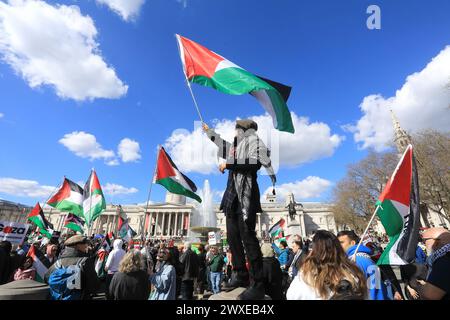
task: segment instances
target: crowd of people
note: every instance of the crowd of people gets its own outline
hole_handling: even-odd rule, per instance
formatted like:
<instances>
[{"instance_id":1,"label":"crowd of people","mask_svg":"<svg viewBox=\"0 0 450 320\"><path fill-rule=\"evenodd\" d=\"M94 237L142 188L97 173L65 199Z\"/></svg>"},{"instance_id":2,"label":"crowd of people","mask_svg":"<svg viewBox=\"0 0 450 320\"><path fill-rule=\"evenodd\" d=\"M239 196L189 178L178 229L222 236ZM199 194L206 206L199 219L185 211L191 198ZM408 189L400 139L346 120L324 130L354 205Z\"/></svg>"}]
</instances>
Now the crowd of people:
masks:
<instances>
[{"instance_id":1,"label":"crowd of people","mask_svg":"<svg viewBox=\"0 0 450 320\"><path fill-rule=\"evenodd\" d=\"M126 242L122 239L99 235L90 237L74 235L67 238L33 241L26 241L15 248L7 241L0 242L0 284L27 279L40 281L34 262L37 255L43 264L48 268L43 279L49 286L49 298L57 300L91 299L104 293L107 300L192 300L208 293L215 294L232 289L229 285L233 266L233 258L229 248L218 246L193 245L187 241L176 245L173 240L162 241ZM382 250L380 244L372 240L364 242L358 246L360 239L354 231L341 231L336 235L328 231L319 230L309 239L303 239L297 234L285 241L262 243L264 289L267 296L274 300L393 300L448 299L450 288L450 232L442 228L431 228L422 233L414 263L400 266L401 280L397 278L392 266L376 264ZM32 248L40 254L29 255Z\"/></svg>"}]
</instances>

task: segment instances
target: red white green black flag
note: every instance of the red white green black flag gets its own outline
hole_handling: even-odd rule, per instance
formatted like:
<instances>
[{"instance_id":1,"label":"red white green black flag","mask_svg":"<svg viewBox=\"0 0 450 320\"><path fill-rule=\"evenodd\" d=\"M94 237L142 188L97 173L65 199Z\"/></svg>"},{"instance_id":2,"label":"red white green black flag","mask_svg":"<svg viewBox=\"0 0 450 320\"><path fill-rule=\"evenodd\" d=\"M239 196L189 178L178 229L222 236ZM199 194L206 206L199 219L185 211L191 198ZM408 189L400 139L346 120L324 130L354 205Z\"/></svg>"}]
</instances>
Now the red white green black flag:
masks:
<instances>
[{"instance_id":1,"label":"red white green black flag","mask_svg":"<svg viewBox=\"0 0 450 320\"><path fill-rule=\"evenodd\" d=\"M180 54L185 74L188 81L212 88L227 94L236 95L250 94L256 98L270 115L273 120L274 127L281 131L294 133L291 115L286 103L290 94L291 88L276 82L254 75L214 52L191 40L176 34L176 36L180 50Z\"/></svg>"},{"instance_id":2,"label":"red white green black flag","mask_svg":"<svg viewBox=\"0 0 450 320\"><path fill-rule=\"evenodd\" d=\"M159 184L163 186L170 192L177 194L183 195L194 199L201 203L202 199L196 194L197 188L195 184L189 178L179 171L177 167L172 160L163 147L160 148L157 160L157 166L153 182Z\"/></svg>"}]
</instances>

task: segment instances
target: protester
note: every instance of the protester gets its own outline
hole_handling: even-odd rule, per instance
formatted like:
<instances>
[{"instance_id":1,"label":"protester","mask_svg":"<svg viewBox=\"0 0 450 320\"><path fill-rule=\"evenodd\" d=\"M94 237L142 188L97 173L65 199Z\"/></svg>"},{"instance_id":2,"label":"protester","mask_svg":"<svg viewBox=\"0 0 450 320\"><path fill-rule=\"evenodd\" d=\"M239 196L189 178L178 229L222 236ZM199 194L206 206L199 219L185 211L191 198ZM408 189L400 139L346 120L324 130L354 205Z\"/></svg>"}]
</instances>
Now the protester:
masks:
<instances>
[{"instance_id":1,"label":"protester","mask_svg":"<svg viewBox=\"0 0 450 320\"><path fill-rule=\"evenodd\" d=\"M95 269L95 262L94 257L88 254L89 248L87 236L76 235L69 238L65 241L65 248L60 257L48 270L44 278L45 282L50 285L50 291L53 299L60 300L60 299L85 300L89 300L97 291L99 283ZM79 286L72 290L66 290L69 289L66 285L61 287L61 282L56 282L56 280L64 279L64 276L55 271L63 271L64 268L78 266L79 270L72 279ZM55 280L56 276L62 276ZM54 282L58 286L53 286Z\"/></svg>"},{"instance_id":2,"label":"protester","mask_svg":"<svg viewBox=\"0 0 450 320\"><path fill-rule=\"evenodd\" d=\"M220 288L221 278L223 270L224 262L223 255L218 252L218 248L215 246L211 246L211 254L207 262L207 263L210 267L210 274L212 287L212 291L215 295L216 294L220 292Z\"/></svg>"},{"instance_id":3,"label":"protester","mask_svg":"<svg viewBox=\"0 0 450 320\"><path fill-rule=\"evenodd\" d=\"M344 251L346 252L349 259L356 263L356 264L361 270L369 281L369 298L372 300L383 300L387 299L387 292L384 283L382 282L380 270L371 258L372 251L362 244L358 246L360 240L354 231L340 231L337 235L339 241ZM358 252L355 251L358 247Z\"/></svg>"},{"instance_id":4,"label":"protester","mask_svg":"<svg viewBox=\"0 0 450 320\"><path fill-rule=\"evenodd\" d=\"M36 269L33 266L33 258L29 256L24 256L26 257L22 257L23 262L21 266L18 268L14 274L14 281L19 280L23 280L27 279L31 280L35 280L36 273Z\"/></svg>"},{"instance_id":5,"label":"protester","mask_svg":"<svg viewBox=\"0 0 450 320\"><path fill-rule=\"evenodd\" d=\"M58 250L58 246L55 244L48 244L46 247L46 252L44 256L46 257L50 264L53 264L57 259L57 258L56 254Z\"/></svg>"},{"instance_id":6,"label":"protester","mask_svg":"<svg viewBox=\"0 0 450 320\"><path fill-rule=\"evenodd\" d=\"M273 249L271 245L265 242L261 247L262 254L263 260L263 273L265 288L265 294L269 296L273 300L284 300L282 289L282 273L279 261L275 257Z\"/></svg>"},{"instance_id":7,"label":"protester","mask_svg":"<svg viewBox=\"0 0 450 320\"><path fill-rule=\"evenodd\" d=\"M12 248L12 244L8 241L1 241L0 244L0 285L4 284L10 281L12 273L15 270L11 270L12 266L11 265L11 259L10 255Z\"/></svg>"},{"instance_id":8,"label":"protester","mask_svg":"<svg viewBox=\"0 0 450 320\"><path fill-rule=\"evenodd\" d=\"M257 212L262 212L259 187L257 181L257 173L261 166L265 166L274 186L276 181L276 177L270 161L270 152L256 133L258 126L253 120L236 120L235 135L232 143L225 141L213 130L204 123L203 128L209 138L218 148L218 156L226 160L226 163L222 163L219 167L219 171L223 173L228 170L227 186L223 196L220 208L224 213L226 217L227 240L231 250L234 268L231 282L227 283L227 288L248 287L250 275L252 281L250 286L238 296L238 300L256 300L264 298L264 284L262 274L262 258L258 239L255 232ZM245 262L246 255L250 263L250 269L246 271Z\"/></svg>"},{"instance_id":9,"label":"protester","mask_svg":"<svg viewBox=\"0 0 450 320\"><path fill-rule=\"evenodd\" d=\"M148 300L150 291L148 283L149 283L147 272L145 270L145 261L143 255L137 250L130 250L123 258L119 264L119 270L114 274L109 287L109 296L111 300Z\"/></svg>"},{"instance_id":10,"label":"protester","mask_svg":"<svg viewBox=\"0 0 450 320\"><path fill-rule=\"evenodd\" d=\"M418 286L418 292L420 297L425 300L450 300L450 278L449 274L450 266L450 232L443 228L429 228L422 235L422 239L429 254L426 263L428 268L428 272L426 280L419 279L418 282L421 286Z\"/></svg>"},{"instance_id":11,"label":"protester","mask_svg":"<svg viewBox=\"0 0 450 320\"><path fill-rule=\"evenodd\" d=\"M196 290L198 294L203 294L205 289L207 280L206 277L206 268L207 270L206 263L206 253L205 248L203 244L198 245L198 252L199 250L198 256L199 268L197 280L197 290Z\"/></svg>"},{"instance_id":12,"label":"protester","mask_svg":"<svg viewBox=\"0 0 450 320\"><path fill-rule=\"evenodd\" d=\"M182 266L183 274L182 273L181 286L180 291L182 300L193 300L194 282L198 275L199 265L198 258L196 253L192 251L190 242L184 242L184 251L180 257L179 260Z\"/></svg>"},{"instance_id":13,"label":"protester","mask_svg":"<svg viewBox=\"0 0 450 320\"><path fill-rule=\"evenodd\" d=\"M290 262L289 274L291 281L297 275L298 271L298 267L301 263L306 257L308 253L303 250L303 243L300 238L299 240L296 240L292 242L292 247L294 255L291 264Z\"/></svg>"},{"instance_id":14,"label":"protester","mask_svg":"<svg viewBox=\"0 0 450 320\"><path fill-rule=\"evenodd\" d=\"M347 280L352 286L356 294L362 298L366 298L367 294L366 280L359 268L348 259L339 242L336 236L329 231L321 230L317 230L313 238L312 245L312 250L301 266L298 274L293 280L287 292L287 300L326 300L331 298L335 293L339 285L341 280Z\"/></svg>"},{"instance_id":15,"label":"protester","mask_svg":"<svg viewBox=\"0 0 450 320\"><path fill-rule=\"evenodd\" d=\"M168 249L167 248L163 248L159 250L157 256L158 264L159 268L155 272L150 274L150 281L154 288L150 296L150 300L176 300L176 272L174 267L171 262L172 258Z\"/></svg>"},{"instance_id":16,"label":"protester","mask_svg":"<svg viewBox=\"0 0 450 320\"><path fill-rule=\"evenodd\" d=\"M109 286L112 279L115 273L118 272L119 266L120 261L121 261L126 253L124 249L123 248L123 240L119 239L115 239L113 243L113 249L109 254L106 261L105 267L105 271L107 271L106 282L106 296L108 300L110 299L109 294Z\"/></svg>"},{"instance_id":17,"label":"protester","mask_svg":"<svg viewBox=\"0 0 450 320\"><path fill-rule=\"evenodd\" d=\"M278 248L275 244L276 243L272 243L272 246L277 256L280 263L281 269L284 270L286 269L286 265L288 261L289 255L289 251L287 242L283 240L284 241L280 241L279 246Z\"/></svg>"}]
</instances>

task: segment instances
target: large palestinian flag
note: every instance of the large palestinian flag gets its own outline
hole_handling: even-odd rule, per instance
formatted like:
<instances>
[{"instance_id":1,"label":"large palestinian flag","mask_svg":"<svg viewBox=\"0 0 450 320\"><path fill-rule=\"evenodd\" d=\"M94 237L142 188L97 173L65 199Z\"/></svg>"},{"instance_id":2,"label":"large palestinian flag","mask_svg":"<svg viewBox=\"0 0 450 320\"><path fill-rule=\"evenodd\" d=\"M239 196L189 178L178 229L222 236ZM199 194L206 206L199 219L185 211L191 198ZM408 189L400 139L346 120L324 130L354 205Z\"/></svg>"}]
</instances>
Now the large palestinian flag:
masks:
<instances>
[{"instance_id":1,"label":"large palestinian flag","mask_svg":"<svg viewBox=\"0 0 450 320\"><path fill-rule=\"evenodd\" d=\"M377 214L381 221L390 240L387 246L377 262L378 265L390 264L391 265L402 265L414 262L418 241L420 222L419 198L417 172L415 166L412 147L410 144L404 153L393 174L389 180L378 200L376 205L380 206L377 210Z\"/></svg>"},{"instance_id":2,"label":"large palestinian flag","mask_svg":"<svg viewBox=\"0 0 450 320\"><path fill-rule=\"evenodd\" d=\"M170 192L177 194L183 195L194 199L201 203L202 199L196 194L197 188L195 184L186 176L180 172L172 160L163 147L160 148L157 160L157 165L156 172L154 177L153 182L159 184L163 186Z\"/></svg>"},{"instance_id":3,"label":"large palestinian flag","mask_svg":"<svg viewBox=\"0 0 450 320\"><path fill-rule=\"evenodd\" d=\"M106 203L101 187L100 183L96 174L93 169L84 187L83 209L85 220L88 226L91 226L92 222L97 218L106 207Z\"/></svg>"},{"instance_id":4,"label":"large palestinian flag","mask_svg":"<svg viewBox=\"0 0 450 320\"><path fill-rule=\"evenodd\" d=\"M83 189L76 183L66 178L64 178L63 184L59 190L47 203L49 205L61 211L70 212L83 218L83 205L82 207L83 199Z\"/></svg>"},{"instance_id":5,"label":"large palestinian flag","mask_svg":"<svg viewBox=\"0 0 450 320\"><path fill-rule=\"evenodd\" d=\"M292 122L291 115L286 103L291 91L290 87L257 76L236 65L223 57L193 41L179 35L176 35L180 50L181 59L183 64L184 71L188 81L213 88L226 94L241 95L249 93L257 99L263 106L265 110L269 113L273 120L274 127L281 131L293 133L295 132Z\"/></svg>"},{"instance_id":6,"label":"large palestinian flag","mask_svg":"<svg viewBox=\"0 0 450 320\"><path fill-rule=\"evenodd\" d=\"M84 234L84 226L85 222L79 217L71 213L70 213L65 217L64 227L80 233L83 234Z\"/></svg>"},{"instance_id":7,"label":"large palestinian flag","mask_svg":"<svg viewBox=\"0 0 450 320\"><path fill-rule=\"evenodd\" d=\"M44 277L46 273L50 267L50 264L48 260L41 251L40 251L33 245L32 245L29 250L27 254L27 256L32 257L33 261L33 266L36 270L36 275L35 280L39 282L44 283Z\"/></svg>"},{"instance_id":8,"label":"large palestinian flag","mask_svg":"<svg viewBox=\"0 0 450 320\"><path fill-rule=\"evenodd\" d=\"M34 223L38 228L39 226L39 232L44 235L51 240L52 236L53 230L53 225L49 222L47 220L44 215L43 211L39 203L38 202L29 214L28 213L27 219Z\"/></svg>"}]
</instances>

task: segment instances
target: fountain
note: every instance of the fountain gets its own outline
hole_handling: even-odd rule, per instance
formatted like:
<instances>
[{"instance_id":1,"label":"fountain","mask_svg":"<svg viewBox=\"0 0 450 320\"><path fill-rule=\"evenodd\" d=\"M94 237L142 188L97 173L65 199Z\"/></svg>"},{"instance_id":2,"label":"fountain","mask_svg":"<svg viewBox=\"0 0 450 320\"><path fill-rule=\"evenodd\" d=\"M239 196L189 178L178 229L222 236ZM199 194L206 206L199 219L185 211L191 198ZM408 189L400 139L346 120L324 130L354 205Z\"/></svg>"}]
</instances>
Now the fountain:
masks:
<instances>
[{"instance_id":1,"label":"fountain","mask_svg":"<svg viewBox=\"0 0 450 320\"><path fill-rule=\"evenodd\" d=\"M205 180L203 188L200 196L202 199L202 203L197 203L196 202L191 221L191 227L188 234L188 238L192 240L192 242L200 242L204 243L208 241L208 233L212 231L216 232L221 230L217 226L217 219L216 215L214 211L213 202L213 194L212 196L210 185L208 180Z\"/></svg>"}]
</instances>

